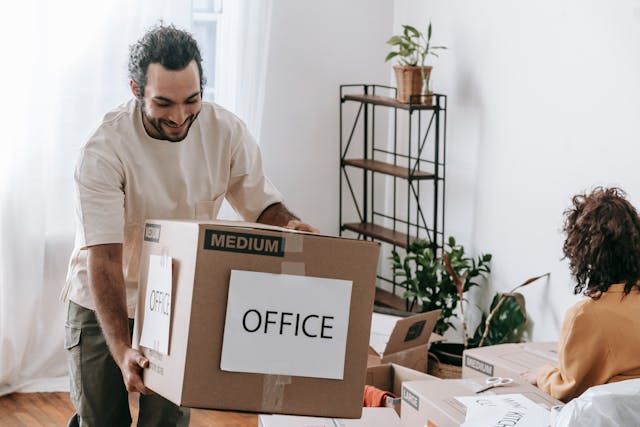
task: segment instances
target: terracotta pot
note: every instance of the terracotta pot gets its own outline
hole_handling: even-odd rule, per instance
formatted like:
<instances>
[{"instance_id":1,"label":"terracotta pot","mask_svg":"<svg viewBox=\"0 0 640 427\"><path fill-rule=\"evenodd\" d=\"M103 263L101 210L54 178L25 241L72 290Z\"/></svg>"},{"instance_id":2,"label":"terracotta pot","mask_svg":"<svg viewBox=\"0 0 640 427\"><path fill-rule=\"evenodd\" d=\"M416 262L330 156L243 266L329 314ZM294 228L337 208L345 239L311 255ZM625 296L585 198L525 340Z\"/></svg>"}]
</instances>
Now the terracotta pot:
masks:
<instances>
[{"instance_id":1,"label":"terracotta pot","mask_svg":"<svg viewBox=\"0 0 640 427\"><path fill-rule=\"evenodd\" d=\"M420 67L418 66L404 66L394 65L394 69L396 77L397 89L397 99L399 102L408 103L411 95L418 95L423 94L423 85L424 81L421 71L421 67L424 71L424 76L427 80L433 67L429 66ZM420 99L419 103L430 104L432 103L432 97L424 97Z\"/></svg>"}]
</instances>

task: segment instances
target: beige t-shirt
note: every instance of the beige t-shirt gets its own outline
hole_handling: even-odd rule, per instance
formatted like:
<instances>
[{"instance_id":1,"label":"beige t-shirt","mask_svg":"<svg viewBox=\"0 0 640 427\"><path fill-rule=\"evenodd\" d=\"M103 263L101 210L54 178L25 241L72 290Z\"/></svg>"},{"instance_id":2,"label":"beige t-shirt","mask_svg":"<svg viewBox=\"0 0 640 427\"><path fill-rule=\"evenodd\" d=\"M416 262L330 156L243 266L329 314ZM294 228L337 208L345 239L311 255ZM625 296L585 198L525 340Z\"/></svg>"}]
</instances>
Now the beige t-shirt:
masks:
<instances>
[{"instance_id":1,"label":"beige t-shirt","mask_svg":"<svg viewBox=\"0 0 640 427\"><path fill-rule=\"evenodd\" d=\"M264 175L260 151L243 122L230 112L217 105L204 102L201 111L184 140L177 143L152 139L144 130L139 103L134 99L109 112L81 150L75 172L76 219L77 226L75 245L70 261L66 284L62 294L81 306L95 310L95 306L87 278L87 247L100 244L123 243L123 270L126 286L129 317L133 317L137 298L138 270L145 219L215 219L224 197L246 221L255 221L266 207L283 200L282 196Z\"/></svg>"}]
</instances>

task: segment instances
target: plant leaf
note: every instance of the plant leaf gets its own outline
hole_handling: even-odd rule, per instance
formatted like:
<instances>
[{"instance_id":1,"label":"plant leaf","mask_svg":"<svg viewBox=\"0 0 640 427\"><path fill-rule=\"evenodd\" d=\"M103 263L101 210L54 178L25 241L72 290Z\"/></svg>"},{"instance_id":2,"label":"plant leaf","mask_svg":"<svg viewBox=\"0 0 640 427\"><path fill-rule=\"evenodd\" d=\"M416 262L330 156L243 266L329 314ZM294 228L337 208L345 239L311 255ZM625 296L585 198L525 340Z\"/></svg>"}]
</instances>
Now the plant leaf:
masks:
<instances>
[{"instance_id":1,"label":"plant leaf","mask_svg":"<svg viewBox=\"0 0 640 427\"><path fill-rule=\"evenodd\" d=\"M550 276L550 272L544 274L543 275L532 277L526 280L521 284L512 289L511 292L513 292L518 289L522 287L526 286L546 276Z\"/></svg>"},{"instance_id":2,"label":"plant leaf","mask_svg":"<svg viewBox=\"0 0 640 427\"><path fill-rule=\"evenodd\" d=\"M391 59L397 56L398 54L398 52L391 52L386 56L385 61L386 62L387 62Z\"/></svg>"},{"instance_id":3,"label":"plant leaf","mask_svg":"<svg viewBox=\"0 0 640 427\"><path fill-rule=\"evenodd\" d=\"M420 32L414 27L410 25L403 25L403 28L412 34L413 37L418 37L420 36Z\"/></svg>"}]
</instances>

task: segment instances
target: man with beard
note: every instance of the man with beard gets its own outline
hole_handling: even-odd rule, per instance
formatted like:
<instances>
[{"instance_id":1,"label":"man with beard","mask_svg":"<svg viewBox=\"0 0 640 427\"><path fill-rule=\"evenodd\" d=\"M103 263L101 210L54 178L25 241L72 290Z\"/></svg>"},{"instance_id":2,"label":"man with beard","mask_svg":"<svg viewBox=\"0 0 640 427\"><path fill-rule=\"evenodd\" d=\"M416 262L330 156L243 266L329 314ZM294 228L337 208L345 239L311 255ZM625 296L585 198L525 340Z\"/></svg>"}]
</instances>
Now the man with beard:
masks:
<instances>
[{"instance_id":1,"label":"man with beard","mask_svg":"<svg viewBox=\"0 0 640 427\"><path fill-rule=\"evenodd\" d=\"M214 219L224 198L247 220L315 232L314 228L300 221L282 203L282 196L264 175L259 149L246 127L236 116L217 105L202 101L203 80L200 50L191 35L172 26L159 26L152 29L130 48L129 66L130 84L134 99L109 112L81 150L75 173L77 231L64 294L70 299L64 346L68 349L71 384L71 398L77 410L68 425L127 426L131 423L127 391L141 392L139 425L189 425L189 411L149 392L142 382L141 371L149 362L139 351L131 348L131 334L136 300L139 258L144 221L149 218Z\"/></svg>"}]
</instances>

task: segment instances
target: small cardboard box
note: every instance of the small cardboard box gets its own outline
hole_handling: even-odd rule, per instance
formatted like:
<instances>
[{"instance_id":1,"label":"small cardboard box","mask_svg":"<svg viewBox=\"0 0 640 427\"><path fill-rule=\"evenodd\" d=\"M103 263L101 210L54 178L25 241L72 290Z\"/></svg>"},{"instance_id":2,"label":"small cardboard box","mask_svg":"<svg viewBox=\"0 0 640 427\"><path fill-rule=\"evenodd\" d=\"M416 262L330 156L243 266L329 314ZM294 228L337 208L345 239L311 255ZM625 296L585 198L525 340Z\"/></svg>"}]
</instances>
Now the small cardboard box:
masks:
<instances>
[{"instance_id":1,"label":"small cardboard box","mask_svg":"<svg viewBox=\"0 0 640 427\"><path fill-rule=\"evenodd\" d=\"M393 409L389 408L363 408L362 417L359 419L347 419L325 418L276 415L259 415L259 427L402 427L400 419Z\"/></svg>"},{"instance_id":2,"label":"small cardboard box","mask_svg":"<svg viewBox=\"0 0 640 427\"><path fill-rule=\"evenodd\" d=\"M554 406L563 404L536 387L524 382L518 381L508 385L494 388L477 394L474 392L486 386L485 378L471 378L467 379L450 379L437 381L411 381L403 383L401 420L405 427L458 427L465 421L466 413L466 407L454 397L511 394L521 394L525 397L549 410Z\"/></svg>"},{"instance_id":3,"label":"small cardboard box","mask_svg":"<svg viewBox=\"0 0 640 427\"><path fill-rule=\"evenodd\" d=\"M163 313L170 312L169 346L168 354L140 346L151 366L144 370L143 377L146 386L174 403L188 407L347 418L357 418L361 416L370 325L379 252L379 243L296 232L282 228L245 223L162 220L147 220L140 264L139 298L136 318L134 344L139 344L146 316L151 320L157 297L147 302L147 286L152 293L157 285L147 280L159 255L172 263L172 295L162 300ZM340 292L349 288L350 296L325 302L325 307L342 306L341 319L312 314L304 309L327 297L316 281L327 282ZM292 356L311 349L310 357L321 365L331 358L340 372L335 376L318 374L306 358ZM248 371L235 367L234 363L267 364L277 371ZM290 278L297 284L313 281L314 286L301 287L298 292L281 292ZM238 312L233 304L251 302L262 309ZM342 350L328 352L321 350L336 341L342 339ZM232 293L240 283L247 292L232 302ZM245 334L228 334L239 322L244 322ZM296 343L291 352L278 343L285 338ZM257 281L233 282L238 272ZM279 374L300 365L307 366L296 374ZM257 282L266 276L269 282ZM227 357L232 346L236 351ZM284 356L270 357L279 352Z\"/></svg>"},{"instance_id":4,"label":"small cardboard box","mask_svg":"<svg viewBox=\"0 0 640 427\"><path fill-rule=\"evenodd\" d=\"M381 390L390 392L399 398L393 400L388 406L393 407L400 416L401 402L402 383L408 381L431 380L439 381L439 378L402 366L395 364L382 364L384 365L370 366L367 369L366 384L377 388Z\"/></svg>"},{"instance_id":5,"label":"small cardboard box","mask_svg":"<svg viewBox=\"0 0 640 427\"><path fill-rule=\"evenodd\" d=\"M443 339L440 335L432 333L440 314L440 310L435 310L428 312L422 313L407 317L401 317L378 313L373 313L371 330L368 366L372 366L378 364L393 363L407 367L420 372L427 372L428 354L428 348L431 342L439 341Z\"/></svg>"},{"instance_id":6,"label":"small cardboard box","mask_svg":"<svg viewBox=\"0 0 640 427\"><path fill-rule=\"evenodd\" d=\"M558 342L543 342L541 343L525 343L496 345L465 350L463 354L463 378L483 376L497 376L519 378L522 373L530 370L534 370L543 365L558 366Z\"/></svg>"}]
</instances>

